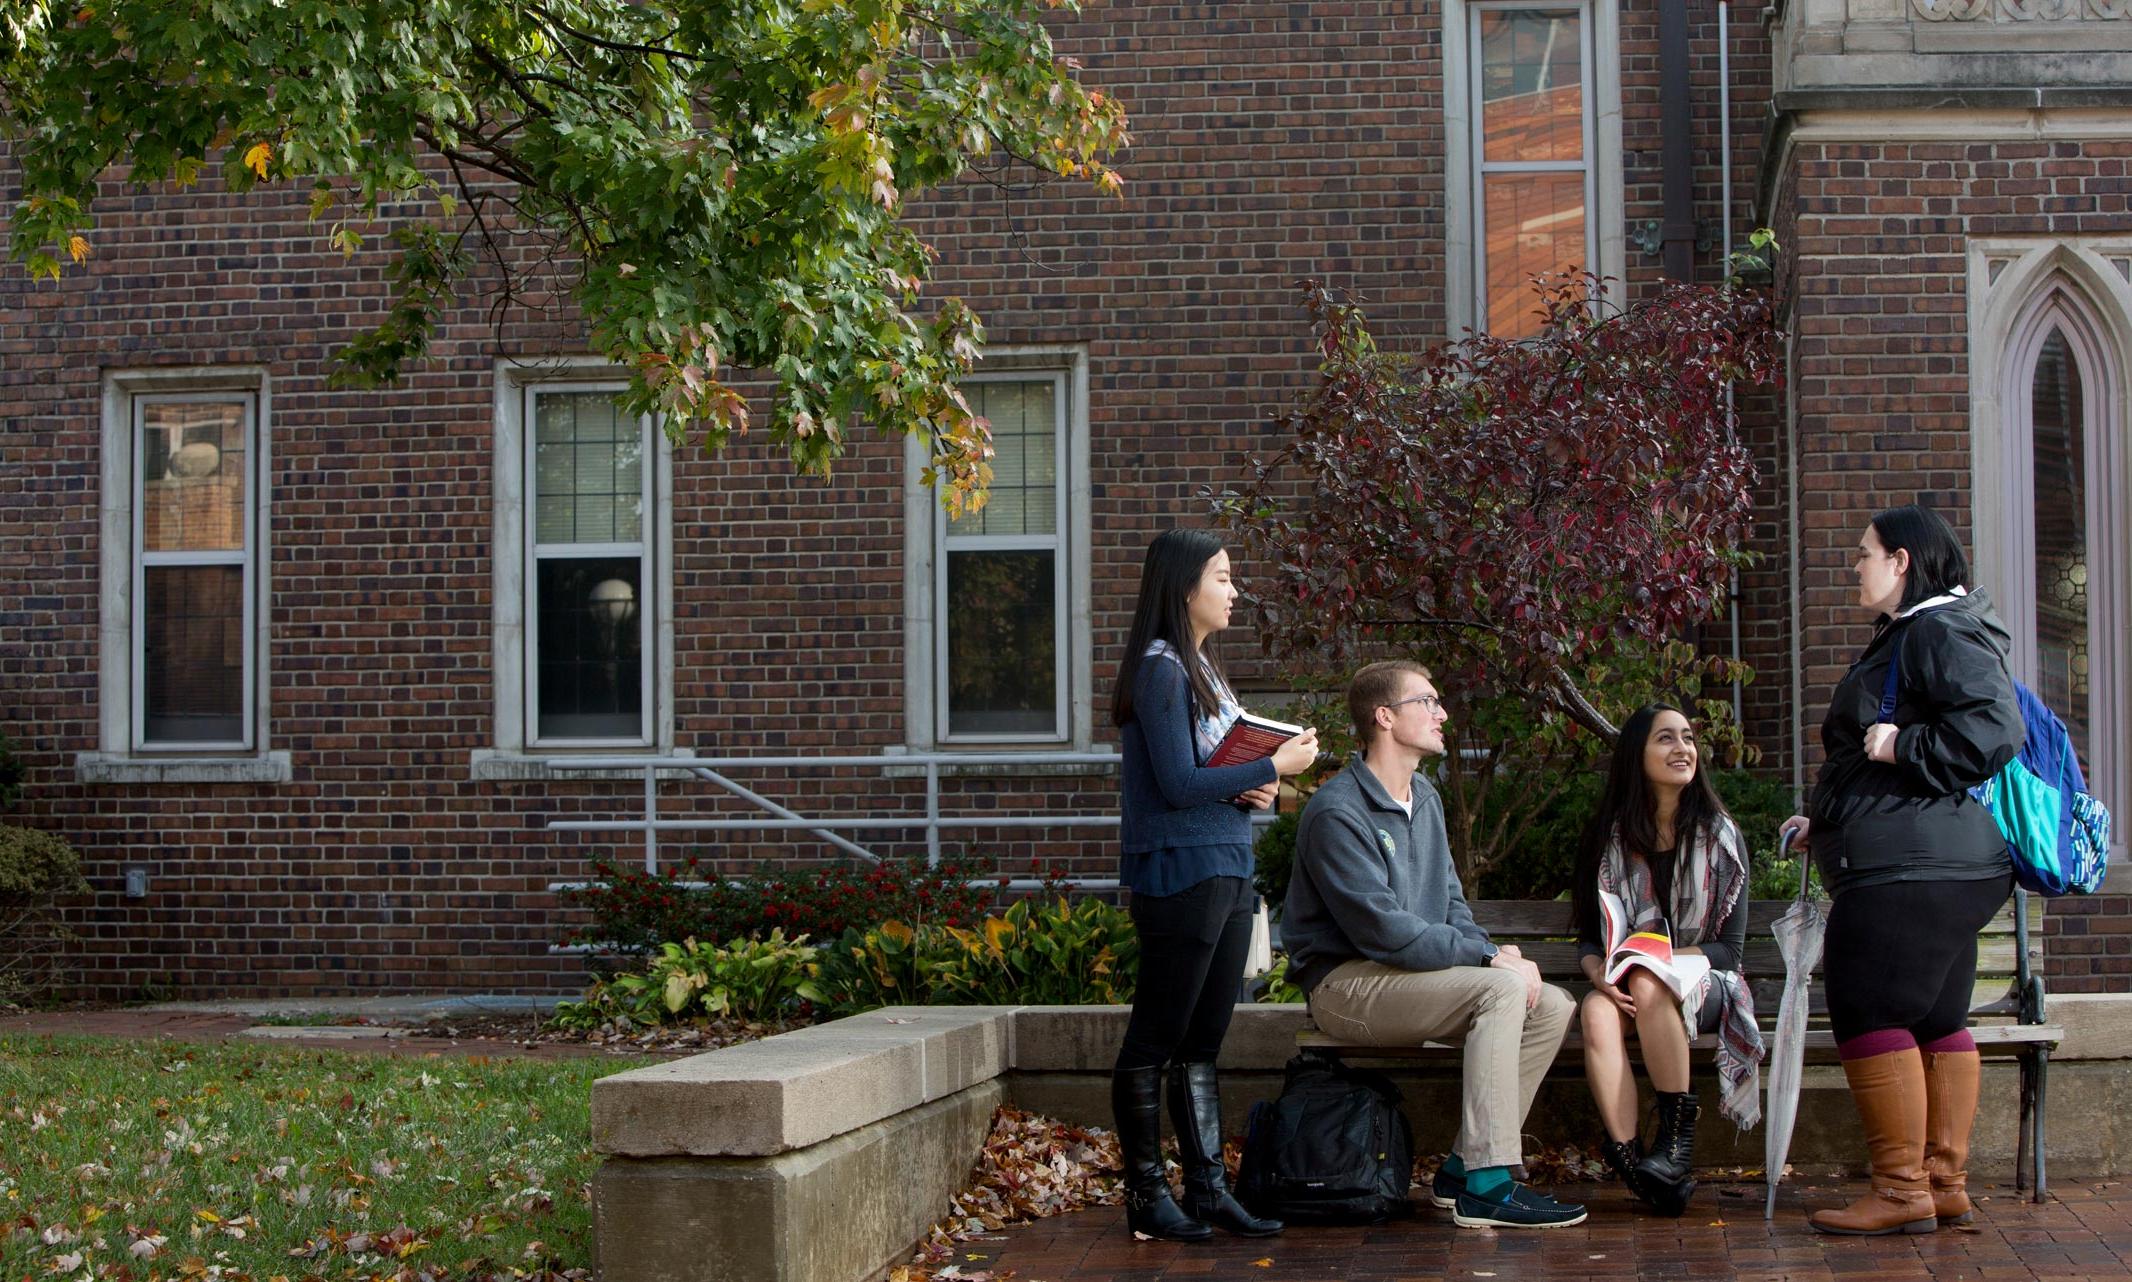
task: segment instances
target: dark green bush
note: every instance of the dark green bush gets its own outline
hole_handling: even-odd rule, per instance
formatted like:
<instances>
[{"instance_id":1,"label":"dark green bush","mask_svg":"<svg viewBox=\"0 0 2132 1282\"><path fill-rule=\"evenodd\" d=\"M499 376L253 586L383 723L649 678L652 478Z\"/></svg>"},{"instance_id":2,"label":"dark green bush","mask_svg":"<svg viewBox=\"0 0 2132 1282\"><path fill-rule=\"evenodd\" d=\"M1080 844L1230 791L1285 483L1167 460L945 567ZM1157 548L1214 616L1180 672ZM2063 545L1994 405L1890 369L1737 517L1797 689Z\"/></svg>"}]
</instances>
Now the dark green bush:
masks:
<instances>
[{"instance_id":1,"label":"dark green bush","mask_svg":"<svg viewBox=\"0 0 2132 1282\"><path fill-rule=\"evenodd\" d=\"M1477 898L1512 899L1551 899L1569 891L1579 842L1599 803L1605 780L1600 768L1579 771L1526 830L1518 844L1482 876ZM1797 861L1775 862L1779 825L1795 811L1790 784L1776 773L1750 769L1732 769L1713 772L1713 783L1739 825L1749 848L1752 898L1787 898L1797 893ZM1499 781L1487 805L1512 805L1535 790L1530 780L1514 777ZM1792 881L1788 889L1778 889L1785 869Z\"/></svg>"},{"instance_id":2,"label":"dark green bush","mask_svg":"<svg viewBox=\"0 0 2132 1282\"><path fill-rule=\"evenodd\" d=\"M0 905L25 905L39 901L54 901L89 893L90 888L81 876L79 856L66 841L50 833L18 826L0 825Z\"/></svg>"},{"instance_id":3,"label":"dark green bush","mask_svg":"<svg viewBox=\"0 0 2132 1282\"><path fill-rule=\"evenodd\" d=\"M26 1002L45 994L57 975L64 946L72 937L57 912L61 902L88 894L91 889L81 876L79 856L65 840L43 831L0 824L0 1007Z\"/></svg>"},{"instance_id":4,"label":"dark green bush","mask_svg":"<svg viewBox=\"0 0 2132 1282\"><path fill-rule=\"evenodd\" d=\"M565 943L604 946L628 955L646 955L663 944L694 938L715 945L782 932L786 938L833 939L850 929L889 920L967 927L985 915L997 901L996 887L985 883L987 870L971 859L947 856L935 867L916 857L870 864L851 862L770 867L740 879L717 878L692 858L653 874L596 859L591 884L565 894L566 904L589 911L590 919L566 933Z\"/></svg>"},{"instance_id":5,"label":"dark green bush","mask_svg":"<svg viewBox=\"0 0 2132 1282\"><path fill-rule=\"evenodd\" d=\"M1282 814L1259 831L1254 845L1256 890L1264 899L1272 915L1277 918L1281 914L1292 873L1296 835L1301 811L1294 810Z\"/></svg>"},{"instance_id":6,"label":"dark green bush","mask_svg":"<svg viewBox=\"0 0 2132 1282\"><path fill-rule=\"evenodd\" d=\"M1137 977L1138 937L1127 912L1103 899L1044 896L1020 900L968 929L935 922L916 926L893 920L846 932L838 941L822 945L814 984L830 1012L841 1015L884 1006L930 1004L1014 1005L1019 1004L1104 1004L1130 1002Z\"/></svg>"}]
</instances>

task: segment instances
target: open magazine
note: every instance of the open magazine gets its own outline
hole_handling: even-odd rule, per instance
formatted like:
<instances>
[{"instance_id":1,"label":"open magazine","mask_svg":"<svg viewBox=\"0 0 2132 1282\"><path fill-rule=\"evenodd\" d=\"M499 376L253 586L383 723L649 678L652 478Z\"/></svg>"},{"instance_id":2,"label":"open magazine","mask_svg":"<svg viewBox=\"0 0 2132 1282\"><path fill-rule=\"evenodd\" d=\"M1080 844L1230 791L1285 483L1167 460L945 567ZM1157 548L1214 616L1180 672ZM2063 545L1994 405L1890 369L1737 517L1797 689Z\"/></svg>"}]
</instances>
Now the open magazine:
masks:
<instances>
[{"instance_id":1,"label":"open magazine","mask_svg":"<svg viewBox=\"0 0 2132 1282\"><path fill-rule=\"evenodd\" d=\"M1628 931L1624 906L1617 895L1601 890L1600 897L1602 924L1611 946L1607 955L1603 976L1606 982L1617 985L1632 968L1641 967L1649 971L1668 987L1676 999L1685 1000L1687 994L1710 970L1708 958L1699 954L1675 955L1669 936L1661 933Z\"/></svg>"}]
</instances>

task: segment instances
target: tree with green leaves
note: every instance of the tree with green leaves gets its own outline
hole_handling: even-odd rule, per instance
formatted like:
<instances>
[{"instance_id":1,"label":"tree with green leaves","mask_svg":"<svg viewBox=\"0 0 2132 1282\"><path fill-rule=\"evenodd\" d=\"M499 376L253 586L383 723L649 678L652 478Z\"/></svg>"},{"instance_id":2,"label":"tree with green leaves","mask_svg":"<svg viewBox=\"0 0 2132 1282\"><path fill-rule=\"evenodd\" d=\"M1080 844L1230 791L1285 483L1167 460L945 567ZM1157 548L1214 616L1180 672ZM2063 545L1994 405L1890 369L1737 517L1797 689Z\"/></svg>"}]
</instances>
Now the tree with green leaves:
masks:
<instances>
[{"instance_id":1,"label":"tree with green leaves","mask_svg":"<svg viewBox=\"0 0 2132 1282\"><path fill-rule=\"evenodd\" d=\"M12 249L34 277L55 278L96 251L96 185L117 170L138 186L190 187L217 164L229 190L307 183L319 235L352 256L389 203L417 202L421 215L397 222L396 294L383 320L339 353L338 378L360 386L390 379L422 356L441 318L478 280L501 309L561 277L600 353L632 370L631 409L662 414L671 434L700 430L712 449L749 424L735 369L774 379L769 431L805 471L827 471L858 420L925 439L951 510L979 501L989 476L987 431L956 390L983 342L980 320L954 298L921 303L932 252L898 219L908 199L991 159L1016 161L1117 194L1121 182L1107 162L1127 140L1121 104L1077 81L1078 63L1055 55L1042 18L1078 0L78 0L0 3L0 123L21 173ZM529 240L547 255L513 252Z\"/></svg>"}]
</instances>

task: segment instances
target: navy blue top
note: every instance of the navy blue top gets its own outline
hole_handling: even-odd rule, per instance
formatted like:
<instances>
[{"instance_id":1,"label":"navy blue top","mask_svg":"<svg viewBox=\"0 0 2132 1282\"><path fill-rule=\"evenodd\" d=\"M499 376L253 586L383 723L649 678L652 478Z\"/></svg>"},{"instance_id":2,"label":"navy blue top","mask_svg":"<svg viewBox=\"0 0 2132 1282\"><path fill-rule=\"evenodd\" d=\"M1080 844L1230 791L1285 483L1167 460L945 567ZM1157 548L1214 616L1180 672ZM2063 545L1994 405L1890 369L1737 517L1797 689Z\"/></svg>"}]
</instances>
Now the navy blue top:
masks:
<instances>
[{"instance_id":1,"label":"navy blue top","mask_svg":"<svg viewBox=\"0 0 2132 1282\"><path fill-rule=\"evenodd\" d=\"M1249 814L1232 803L1237 795L1278 779L1270 757L1218 769L1200 766L1186 675L1182 663L1168 654L1151 654L1141 662L1135 681L1132 719L1123 728L1121 794L1122 811L1120 880L1137 895L1171 896L1215 876L1251 877L1253 868Z\"/></svg>"}]
</instances>

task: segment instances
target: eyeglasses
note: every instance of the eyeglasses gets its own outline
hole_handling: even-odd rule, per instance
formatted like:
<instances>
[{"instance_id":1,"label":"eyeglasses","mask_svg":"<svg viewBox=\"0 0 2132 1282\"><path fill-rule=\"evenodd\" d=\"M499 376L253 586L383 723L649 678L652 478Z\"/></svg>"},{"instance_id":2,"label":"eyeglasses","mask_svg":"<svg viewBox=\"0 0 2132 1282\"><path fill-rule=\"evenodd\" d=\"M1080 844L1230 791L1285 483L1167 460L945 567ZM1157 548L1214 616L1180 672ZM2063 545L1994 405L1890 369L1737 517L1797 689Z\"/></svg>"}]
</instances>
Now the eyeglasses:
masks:
<instances>
[{"instance_id":1,"label":"eyeglasses","mask_svg":"<svg viewBox=\"0 0 2132 1282\"><path fill-rule=\"evenodd\" d=\"M1386 708L1395 710L1408 704L1420 704L1425 712L1433 713L1441 710L1443 706L1439 696L1432 694L1425 694L1390 703L1382 706Z\"/></svg>"}]
</instances>

